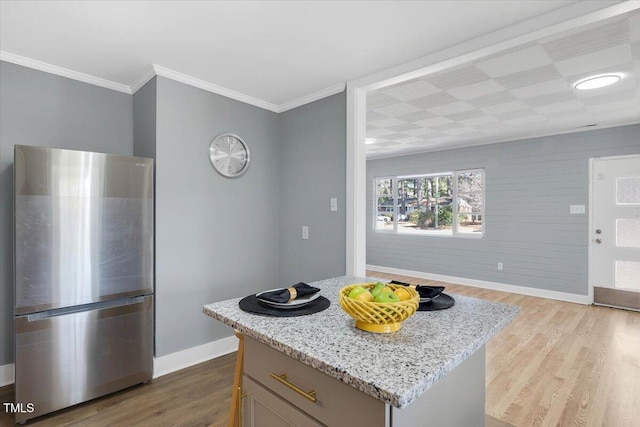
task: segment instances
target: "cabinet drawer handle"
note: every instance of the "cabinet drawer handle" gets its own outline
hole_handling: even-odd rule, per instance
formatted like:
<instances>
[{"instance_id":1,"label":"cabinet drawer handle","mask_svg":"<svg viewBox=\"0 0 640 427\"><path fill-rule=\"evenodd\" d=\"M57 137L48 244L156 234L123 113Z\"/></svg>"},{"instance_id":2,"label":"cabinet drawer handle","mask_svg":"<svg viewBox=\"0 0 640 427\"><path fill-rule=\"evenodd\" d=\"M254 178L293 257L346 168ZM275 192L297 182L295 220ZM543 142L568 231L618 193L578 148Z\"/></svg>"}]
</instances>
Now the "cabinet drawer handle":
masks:
<instances>
[{"instance_id":1,"label":"cabinet drawer handle","mask_svg":"<svg viewBox=\"0 0 640 427\"><path fill-rule=\"evenodd\" d=\"M287 380L287 373L279 375L275 373L271 373L271 377L293 390L307 399L315 403L317 400L315 396L317 391L313 390L306 392L297 386Z\"/></svg>"}]
</instances>

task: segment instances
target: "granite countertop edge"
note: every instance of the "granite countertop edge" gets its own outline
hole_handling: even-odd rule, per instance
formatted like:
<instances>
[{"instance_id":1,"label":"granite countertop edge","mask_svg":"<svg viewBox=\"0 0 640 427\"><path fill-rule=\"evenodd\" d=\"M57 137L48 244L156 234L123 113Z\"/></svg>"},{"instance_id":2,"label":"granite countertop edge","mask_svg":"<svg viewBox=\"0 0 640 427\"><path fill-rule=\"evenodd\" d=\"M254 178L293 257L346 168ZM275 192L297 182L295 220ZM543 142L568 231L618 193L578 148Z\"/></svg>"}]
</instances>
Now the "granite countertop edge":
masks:
<instances>
[{"instance_id":1,"label":"granite countertop edge","mask_svg":"<svg viewBox=\"0 0 640 427\"><path fill-rule=\"evenodd\" d=\"M269 335L258 331L250 326L243 325L241 320L215 312L205 305L202 312L207 315L238 331L243 334L275 349L341 382L351 386L364 393L397 408L403 408L409 405L441 379L467 359L496 335L519 315L520 309L507 313L489 329L469 342L468 346L460 351L436 369L427 373L409 388L401 392L388 390L350 374L339 366L328 363L298 349L291 347L284 342ZM241 298L226 301L237 304ZM499 303L491 303L506 306L509 304ZM331 304L338 304L335 300Z\"/></svg>"}]
</instances>

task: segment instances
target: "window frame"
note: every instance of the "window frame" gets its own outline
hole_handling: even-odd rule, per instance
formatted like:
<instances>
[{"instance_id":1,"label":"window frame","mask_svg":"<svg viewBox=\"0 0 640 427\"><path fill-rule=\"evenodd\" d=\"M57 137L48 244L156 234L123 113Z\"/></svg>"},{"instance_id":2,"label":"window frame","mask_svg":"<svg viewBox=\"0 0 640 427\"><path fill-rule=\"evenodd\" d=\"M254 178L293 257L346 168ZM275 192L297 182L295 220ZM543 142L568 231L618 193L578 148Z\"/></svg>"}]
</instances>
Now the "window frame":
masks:
<instances>
[{"instance_id":1,"label":"window frame","mask_svg":"<svg viewBox=\"0 0 640 427\"><path fill-rule=\"evenodd\" d=\"M433 237L482 239L485 235L485 222L486 200L485 196L486 188L486 172L484 168L470 168L451 171L447 172L404 175L394 175L377 176L373 178L374 193L373 226L373 231L377 233L409 235L410 236L424 236ZM439 234L426 232L422 233L405 233L398 231L398 181L405 179L441 177L450 175L453 188L452 195L452 221L451 234ZM482 176L482 189L479 193L482 201L482 206L480 212L474 215L479 215L482 219L482 229L480 233L467 233L459 231L459 188L458 179L461 174L481 172ZM391 179L391 185L393 201L393 230L377 229L378 203L379 197L389 197L385 195L378 194L378 181ZM461 213L464 215L473 215L471 214ZM477 192L472 192L468 194L473 194Z\"/></svg>"}]
</instances>

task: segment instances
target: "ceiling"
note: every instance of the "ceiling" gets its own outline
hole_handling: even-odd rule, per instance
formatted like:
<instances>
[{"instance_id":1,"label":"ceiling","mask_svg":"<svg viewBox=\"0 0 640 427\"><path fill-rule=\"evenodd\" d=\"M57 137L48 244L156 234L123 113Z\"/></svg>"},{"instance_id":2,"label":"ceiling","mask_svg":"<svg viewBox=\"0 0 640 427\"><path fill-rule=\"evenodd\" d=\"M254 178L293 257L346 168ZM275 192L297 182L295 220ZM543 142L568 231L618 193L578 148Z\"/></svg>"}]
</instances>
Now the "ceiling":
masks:
<instances>
[{"instance_id":1,"label":"ceiling","mask_svg":"<svg viewBox=\"0 0 640 427\"><path fill-rule=\"evenodd\" d=\"M469 63L371 92L367 96L367 137L376 139L375 143L367 146L367 159L490 143L635 123L640 123L640 10L632 12L522 45ZM616 84L600 89L581 91L574 88L574 83L593 74L618 73L624 77Z\"/></svg>"},{"instance_id":2,"label":"ceiling","mask_svg":"<svg viewBox=\"0 0 640 427\"><path fill-rule=\"evenodd\" d=\"M118 83L121 87L135 89L152 64L262 101L273 110L314 93L352 80L426 55L500 29L575 4L576 0L482 1L136 1L2 1L0 5L0 51ZM603 7L613 2L601 1Z\"/></svg>"},{"instance_id":3,"label":"ceiling","mask_svg":"<svg viewBox=\"0 0 640 427\"><path fill-rule=\"evenodd\" d=\"M516 25L531 28L528 24L534 21L538 27L558 22L558 17L602 9L621 2L614 0L579 2L575 0L411 1L60 1L0 0L0 59L58 74L132 94L153 75L159 74L277 112L284 111L342 90L345 83L434 54ZM369 93L367 101L367 136L378 140L367 148L368 159L574 131L588 125L603 127L640 122L640 27L638 13L631 13L576 30L540 40L463 65ZM608 89L579 93L572 89L574 81L586 74L605 71L625 72L624 80Z\"/></svg>"}]
</instances>

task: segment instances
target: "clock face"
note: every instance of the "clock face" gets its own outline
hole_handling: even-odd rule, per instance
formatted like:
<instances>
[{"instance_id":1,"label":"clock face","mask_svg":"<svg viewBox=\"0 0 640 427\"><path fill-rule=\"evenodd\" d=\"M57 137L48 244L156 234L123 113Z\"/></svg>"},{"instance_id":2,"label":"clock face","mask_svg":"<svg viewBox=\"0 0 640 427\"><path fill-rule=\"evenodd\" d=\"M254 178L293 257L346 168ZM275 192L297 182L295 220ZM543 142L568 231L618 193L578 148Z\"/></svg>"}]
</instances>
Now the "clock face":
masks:
<instances>
[{"instance_id":1,"label":"clock face","mask_svg":"<svg viewBox=\"0 0 640 427\"><path fill-rule=\"evenodd\" d=\"M237 135L227 133L219 135L212 140L209 149L209 155L211 163L215 170L225 177L236 177L245 173L248 168L250 159L249 156L249 150L244 141Z\"/></svg>"}]
</instances>

